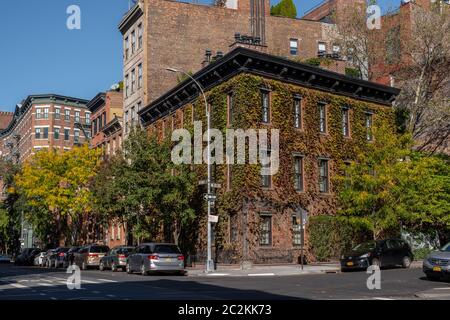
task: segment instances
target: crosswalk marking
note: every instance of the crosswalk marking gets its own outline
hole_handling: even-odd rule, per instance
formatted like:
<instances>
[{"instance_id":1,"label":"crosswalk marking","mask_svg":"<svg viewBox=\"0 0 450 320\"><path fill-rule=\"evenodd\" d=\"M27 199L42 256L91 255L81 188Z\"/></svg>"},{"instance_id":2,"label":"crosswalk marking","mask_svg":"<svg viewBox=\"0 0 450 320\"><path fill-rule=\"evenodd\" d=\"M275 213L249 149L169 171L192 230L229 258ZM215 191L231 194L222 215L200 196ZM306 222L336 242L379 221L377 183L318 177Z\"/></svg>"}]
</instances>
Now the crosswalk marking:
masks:
<instances>
[{"instance_id":1,"label":"crosswalk marking","mask_svg":"<svg viewBox=\"0 0 450 320\"><path fill-rule=\"evenodd\" d=\"M22 288L28 288L27 286L17 283L13 283L9 285L16 288L24 289Z\"/></svg>"},{"instance_id":2,"label":"crosswalk marking","mask_svg":"<svg viewBox=\"0 0 450 320\"><path fill-rule=\"evenodd\" d=\"M96 279L99 281L112 283L116 283L119 281L107 279Z\"/></svg>"},{"instance_id":3,"label":"crosswalk marking","mask_svg":"<svg viewBox=\"0 0 450 320\"><path fill-rule=\"evenodd\" d=\"M276 274L272 273L261 273L257 274L248 274L248 276L273 276Z\"/></svg>"},{"instance_id":4,"label":"crosswalk marking","mask_svg":"<svg viewBox=\"0 0 450 320\"><path fill-rule=\"evenodd\" d=\"M56 285L49 283L48 283L38 283L36 284L40 286L51 287Z\"/></svg>"},{"instance_id":5,"label":"crosswalk marking","mask_svg":"<svg viewBox=\"0 0 450 320\"><path fill-rule=\"evenodd\" d=\"M372 299L379 300L395 300L391 298L380 297L375 297Z\"/></svg>"},{"instance_id":6,"label":"crosswalk marking","mask_svg":"<svg viewBox=\"0 0 450 320\"><path fill-rule=\"evenodd\" d=\"M99 284L102 282L87 280L82 280L82 283L95 284Z\"/></svg>"}]
</instances>

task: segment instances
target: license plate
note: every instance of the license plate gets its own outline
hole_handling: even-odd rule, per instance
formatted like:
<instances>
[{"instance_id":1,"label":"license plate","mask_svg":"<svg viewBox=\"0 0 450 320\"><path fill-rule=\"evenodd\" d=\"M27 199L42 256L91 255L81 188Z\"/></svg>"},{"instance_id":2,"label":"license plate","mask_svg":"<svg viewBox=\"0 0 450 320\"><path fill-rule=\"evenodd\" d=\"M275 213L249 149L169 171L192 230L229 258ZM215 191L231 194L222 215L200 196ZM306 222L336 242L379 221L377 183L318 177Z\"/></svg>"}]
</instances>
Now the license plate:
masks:
<instances>
[{"instance_id":1,"label":"license plate","mask_svg":"<svg viewBox=\"0 0 450 320\"><path fill-rule=\"evenodd\" d=\"M163 258L162 261L165 262L172 262L175 260L172 258Z\"/></svg>"},{"instance_id":2,"label":"license plate","mask_svg":"<svg viewBox=\"0 0 450 320\"><path fill-rule=\"evenodd\" d=\"M441 272L442 270L442 268L440 267L435 266L437 267L433 267L433 271L436 272Z\"/></svg>"},{"instance_id":3,"label":"license plate","mask_svg":"<svg viewBox=\"0 0 450 320\"><path fill-rule=\"evenodd\" d=\"M347 262L347 266L352 266L355 264L352 262Z\"/></svg>"}]
</instances>

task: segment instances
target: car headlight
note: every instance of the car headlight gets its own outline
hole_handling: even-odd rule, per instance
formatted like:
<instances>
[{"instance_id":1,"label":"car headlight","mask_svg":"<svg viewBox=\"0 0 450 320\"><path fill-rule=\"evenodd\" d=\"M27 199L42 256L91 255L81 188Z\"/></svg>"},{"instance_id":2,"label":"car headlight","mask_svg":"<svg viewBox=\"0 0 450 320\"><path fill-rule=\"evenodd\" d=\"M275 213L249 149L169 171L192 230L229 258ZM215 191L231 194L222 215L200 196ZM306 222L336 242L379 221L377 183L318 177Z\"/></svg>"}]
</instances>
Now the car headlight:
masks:
<instances>
[{"instance_id":1,"label":"car headlight","mask_svg":"<svg viewBox=\"0 0 450 320\"><path fill-rule=\"evenodd\" d=\"M365 258L369 258L370 257L370 253L368 253L366 254L362 255L358 258L364 259Z\"/></svg>"}]
</instances>

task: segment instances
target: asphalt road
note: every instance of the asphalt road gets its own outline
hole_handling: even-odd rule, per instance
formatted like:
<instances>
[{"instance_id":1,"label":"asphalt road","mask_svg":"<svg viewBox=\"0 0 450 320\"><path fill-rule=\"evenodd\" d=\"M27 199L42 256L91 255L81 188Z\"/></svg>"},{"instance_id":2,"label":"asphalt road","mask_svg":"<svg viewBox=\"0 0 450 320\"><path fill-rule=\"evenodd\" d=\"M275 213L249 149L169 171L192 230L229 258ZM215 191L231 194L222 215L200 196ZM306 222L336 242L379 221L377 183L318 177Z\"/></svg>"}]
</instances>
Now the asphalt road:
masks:
<instances>
[{"instance_id":1,"label":"asphalt road","mask_svg":"<svg viewBox=\"0 0 450 320\"><path fill-rule=\"evenodd\" d=\"M233 277L190 276L168 276L162 275L142 276L137 274L129 275L124 272L116 272L92 270L81 271L81 290L69 290L66 285L68 276L63 268L58 270L33 267L21 267L10 265L0 265L0 300L22 299L43 300L118 300L152 299L171 300L204 300L229 299L238 300L243 299L254 300L301 299L350 299L355 300L366 299L375 300L420 299L420 292L432 292L432 299L450 299L450 283L430 281L425 279L420 268L410 269L393 269L381 271L381 290L369 290L366 285L368 275L364 272L356 272L332 274L322 274L291 276Z\"/></svg>"}]
</instances>

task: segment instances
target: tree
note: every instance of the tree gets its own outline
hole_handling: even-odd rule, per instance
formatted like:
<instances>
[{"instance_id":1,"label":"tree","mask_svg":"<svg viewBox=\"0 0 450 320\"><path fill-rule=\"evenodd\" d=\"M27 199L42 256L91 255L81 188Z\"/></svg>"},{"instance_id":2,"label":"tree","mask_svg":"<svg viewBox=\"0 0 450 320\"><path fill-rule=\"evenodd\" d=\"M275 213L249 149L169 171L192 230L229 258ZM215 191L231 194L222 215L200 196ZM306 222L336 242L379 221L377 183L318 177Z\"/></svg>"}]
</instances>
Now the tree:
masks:
<instances>
[{"instance_id":1,"label":"tree","mask_svg":"<svg viewBox=\"0 0 450 320\"><path fill-rule=\"evenodd\" d=\"M276 5L271 7L271 15L280 16L291 18L296 18L297 16L297 12L296 7L293 1L291 0L282 0Z\"/></svg>"},{"instance_id":2,"label":"tree","mask_svg":"<svg viewBox=\"0 0 450 320\"><path fill-rule=\"evenodd\" d=\"M94 181L95 208L113 219L120 219L128 225L138 242L142 240L154 240L161 236L163 230L167 241L174 241L178 243L179 238L185 227L194 221L196 215L191 202L197 190L195 174L190 168L184 165L175 165L171 160L171 142L167 139L160 141L154 136L149 137L146 131L138 127L133 129L124 144L123 152L112 158L105 166L106 170L99 174Z\"/></svg>"},{"instance_id":3,"label":"tree","mask_svg":"<svg viewBox=\"0 0 450 320\"><path fill-rule=\"evenodd\" d=\"M398 234L401 226L419 230L427 230L432 229L444 233L450 229L450 179L448 161L437 157L429 157L411 150L412 142L409 135L397 136L389 128L377 128L375 132L375 141L367 145L367 150L361 150L356 160L343 169L345 174L337 178L340 188L339 196L340 208L339 214L347 218L351 221L365 224L372 230L375 239L392 234Z\"/></svg>"},{"instance_id":4,"label":"tree","mask_svg":"<svg viewBox=\"0 0 450 320\"><path fill-rule=\"evenodd\" d=\"M95 220L92 215L92 195L89 189L89 184L97 171L100 159L100 151L91 149L86 145L80 147L76 147L64 153L55 149L39 152L23 165L22 169L15 177L16 191L24 200L25 217L33 226L36 233L40 239L56 245L61 241L74 243L83 238L87 238L90 232L89 228L95 226Z\"/></svg>"},{"instance_id":5,"label":"tree","mask_svg":"<svg viewBox=\"0 0 450 320\"><path fill-rule=\"evenodd\" d=\"M427 10L415 5L412 12L412 29L411 36L403 39L401 46L404 57L403 65L393 75L397 84L402 90L396 102L397 111L405 115L405 129L411 133L416 143L416 149L432 154L444 151L449 147L450 133L450 74L447 70L450 70L450 10L441 10Z\"/></svg>"}]
</instances>

